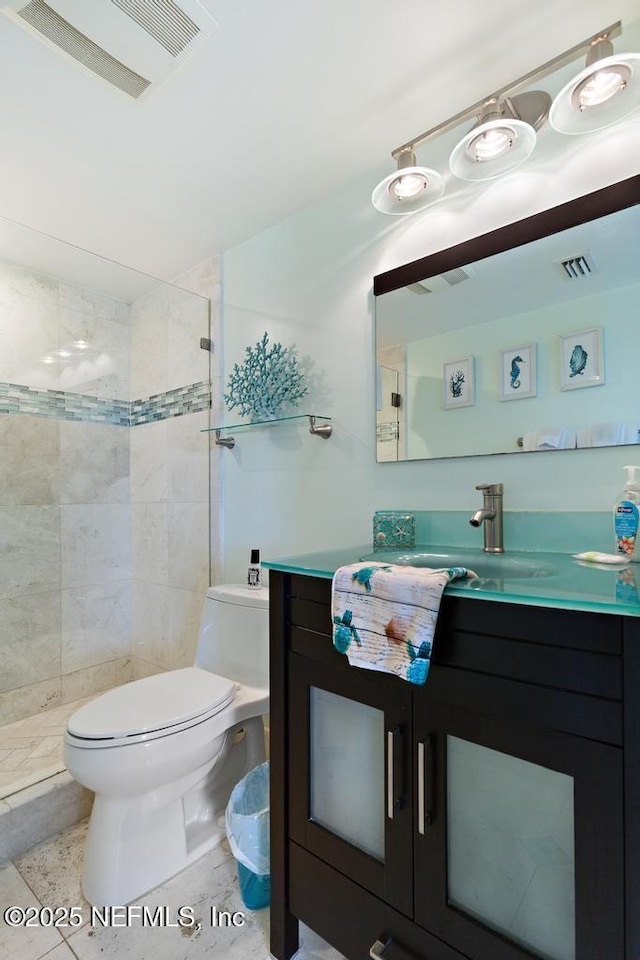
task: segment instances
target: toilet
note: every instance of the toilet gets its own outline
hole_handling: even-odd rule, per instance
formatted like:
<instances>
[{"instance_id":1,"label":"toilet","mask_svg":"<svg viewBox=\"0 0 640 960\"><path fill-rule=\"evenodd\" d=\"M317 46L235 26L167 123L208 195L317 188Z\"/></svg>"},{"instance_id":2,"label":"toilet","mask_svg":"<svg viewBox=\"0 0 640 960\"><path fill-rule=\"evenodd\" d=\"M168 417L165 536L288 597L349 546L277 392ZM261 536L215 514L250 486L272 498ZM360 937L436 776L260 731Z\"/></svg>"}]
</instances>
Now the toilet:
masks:
<instances>
[{"instance_id":1,"label":"toilet","mask_svg":"<svg viewBox=\"0 0 640 960\"><path fill-rule=\"evenodd\" d=\"M268 589L233 585L210 587L205 600L194 666L162 673L112 689L77 710L70 718L65 732L64 753L67 769L78 782L96 793L85 848L82 890L88 902L96 906L125 905L180 871L220 842L224 835L224 813L232 788L248 771L266 759L262 716L268 712Z\"/></svg>"}]
</instances>

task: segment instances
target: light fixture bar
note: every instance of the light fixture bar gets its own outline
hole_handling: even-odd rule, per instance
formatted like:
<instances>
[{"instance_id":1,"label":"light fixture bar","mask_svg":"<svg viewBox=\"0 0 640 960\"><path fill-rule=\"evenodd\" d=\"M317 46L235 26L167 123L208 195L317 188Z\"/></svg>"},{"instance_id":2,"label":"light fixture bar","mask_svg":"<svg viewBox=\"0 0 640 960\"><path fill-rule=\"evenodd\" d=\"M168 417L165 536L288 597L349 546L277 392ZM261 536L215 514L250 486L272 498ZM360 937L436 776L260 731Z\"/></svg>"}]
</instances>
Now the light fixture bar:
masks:
<instances>
[{"instance_id":1,"label":"light fixture bar","mask_svg":"<svg viewBox=\"0 0 640 960\"><path fill-rule=\"evenodd\" d=\"M464 121L478 116L488 104L494 101L498 102L503 97L514 94L519 90L531 83L548 76L556 70L572 62L587 51L597 41L619 36L621 32L621 22L620 20L589 37L563 53L531 71L509 84L504 86L448 119L393 150L391 155L396 161L403 152L415 150L417 146L457 126Z\"/></svg>"}]
</instances>

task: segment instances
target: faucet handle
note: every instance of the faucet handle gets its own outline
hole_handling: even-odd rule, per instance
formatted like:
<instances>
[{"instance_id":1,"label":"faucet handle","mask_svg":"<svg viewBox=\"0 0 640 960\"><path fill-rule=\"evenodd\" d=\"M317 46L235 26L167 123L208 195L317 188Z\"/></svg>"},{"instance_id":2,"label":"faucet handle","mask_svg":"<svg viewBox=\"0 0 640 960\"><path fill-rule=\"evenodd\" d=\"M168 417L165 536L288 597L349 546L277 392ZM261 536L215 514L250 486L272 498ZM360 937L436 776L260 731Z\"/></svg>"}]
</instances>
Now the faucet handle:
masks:
<instances>
[{"instance_id":1,"label":"faucet handle","mask_svg":"<svg viewBox=\"0 0 640 960\"><path fill-rule=\"evenodd\" d=\"M485 492L490 495L503 495L503 483L497 483L495 484L480 484L476 485L475 489L481 491Z\"/></svg>"}]
</instances>

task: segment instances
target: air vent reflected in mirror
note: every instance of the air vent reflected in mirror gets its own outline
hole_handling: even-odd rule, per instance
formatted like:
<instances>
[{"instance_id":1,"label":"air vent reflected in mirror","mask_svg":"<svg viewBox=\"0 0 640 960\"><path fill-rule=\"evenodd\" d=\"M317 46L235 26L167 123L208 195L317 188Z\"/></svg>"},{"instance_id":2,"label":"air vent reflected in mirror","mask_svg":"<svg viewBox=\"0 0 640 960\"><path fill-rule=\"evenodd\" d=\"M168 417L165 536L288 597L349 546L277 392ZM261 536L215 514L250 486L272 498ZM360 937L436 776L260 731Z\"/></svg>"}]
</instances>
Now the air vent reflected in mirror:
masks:
<instances>
[{"instance_id":1,"label":"air vent reflected in mirror","mask_svg":"<svg viewBox=\"0 0 640 960\"><path fill-rule=\"evenodd\" d=\"M437 276L428 277L424 280L413 283L407 285L405 289L415 294L421 295L427 293L433 293L439 290L446 290L461 283L475 276L475 271L470 265L465 265L464 269L460 267L449 270Z\"/></svg>"},{"instance_id":2,"label":"air vent reflected in mirror","mask_svg":"<svg viewBox=\"0 0 640 960\"><path fill-rule=\"evenodd\" d=\"M563 271L566 277L573 280L586 278L597 272L597 268L591 254L587 252L560 261L559 265Z\"/></svg>"}]
</instances>

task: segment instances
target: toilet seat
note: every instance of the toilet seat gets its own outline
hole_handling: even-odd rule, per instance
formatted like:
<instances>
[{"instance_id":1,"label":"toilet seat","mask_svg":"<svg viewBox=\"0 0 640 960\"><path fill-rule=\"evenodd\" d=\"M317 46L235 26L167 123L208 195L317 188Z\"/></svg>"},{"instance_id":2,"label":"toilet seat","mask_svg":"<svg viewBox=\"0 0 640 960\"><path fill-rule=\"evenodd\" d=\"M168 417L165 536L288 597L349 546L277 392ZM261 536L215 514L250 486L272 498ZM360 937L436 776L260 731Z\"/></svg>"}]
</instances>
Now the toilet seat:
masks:
<instances>
[{"instance_id":1,"label":"toilet seat","mask_svg":"<svg viewBox=\"0 0 640 960\"><path fill-rule=\"evenodd\" d=\"M69 720L66 735L67 740L77 746L92 748L112 747L167 736L200 723L220 712L233 701L237 686L232 680L196 667L189 667L141 679L106 692L75 712Z\"/></svg>"}]
</instances>

